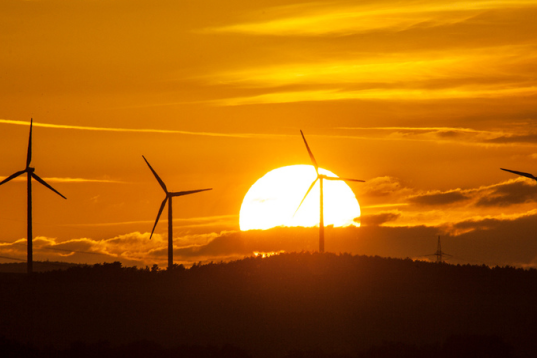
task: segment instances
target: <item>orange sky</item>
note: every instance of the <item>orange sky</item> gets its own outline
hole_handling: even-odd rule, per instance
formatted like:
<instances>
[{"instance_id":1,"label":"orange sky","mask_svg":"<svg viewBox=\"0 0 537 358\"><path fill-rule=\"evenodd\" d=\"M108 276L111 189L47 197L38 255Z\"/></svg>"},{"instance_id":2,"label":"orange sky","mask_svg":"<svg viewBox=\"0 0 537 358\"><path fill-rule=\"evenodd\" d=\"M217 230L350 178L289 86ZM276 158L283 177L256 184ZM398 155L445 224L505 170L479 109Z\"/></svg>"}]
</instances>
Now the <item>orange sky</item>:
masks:
<instances>
[{"instance_id":1,"label":"orange sky","mask_svg":"<svg viewBox=\"0 0 537 358\"><path fill-rule=\"evenodd\" d=\"M142 159L143 153L173 191L212 187L213 191L174 200L176 263L235 258L257 251L300 250L301 245L291 245L277 229L270 239L267 233L237 234L241 202L249 187L267 172L281 166L310 163L298 130L303 129L321 166L341 176L367 180L366 184L351 184L362 209L362 227L355 232L333 230L333 250L384 256L415 257L436 251L436 235L444 234L444 249L464 262L525 266L536 265L537 185L498 169L502 167L537 174L536 1L408 1L362 1L293 2L287 1L199 1L195 2L122 0L40 1L5 0L0 3L0 69L0 178L24 169L29 119L34 117L34 165L37 173L68 198L67 202L36 183L34 187L34 232L36 239L34 258L92 263L118 260L130 265L165 264L166 221L162 217L153 240L147 238L164 195ZM0 256L25 259L26 215L25 182L16 181L0 186Z\"/></svg>"}]
</instances>

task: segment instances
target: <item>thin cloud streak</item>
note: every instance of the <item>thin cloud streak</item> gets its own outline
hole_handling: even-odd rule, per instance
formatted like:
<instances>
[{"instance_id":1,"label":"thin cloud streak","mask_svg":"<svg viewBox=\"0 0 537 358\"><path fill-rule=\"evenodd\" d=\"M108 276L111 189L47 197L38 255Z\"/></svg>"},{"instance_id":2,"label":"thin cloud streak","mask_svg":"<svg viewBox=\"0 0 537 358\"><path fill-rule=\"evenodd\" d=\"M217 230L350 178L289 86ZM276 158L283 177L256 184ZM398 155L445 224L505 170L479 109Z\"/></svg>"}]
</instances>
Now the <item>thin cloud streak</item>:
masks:
<instances>
[{"instance_id":1,"label":"thin cloud streak","mask_svg":"<svg viewBox=\"0 0 537 358\"><path fill-rule=\"evenodd\" d=\"M392 207L404 206L408 206L412 204L406 203L394 203L392 204L381 204L375 205L361 206L362 209L381 208Z\"/></svg>"},{"instance_id":2,"label":"thin cloud streak","mask_svg":"<svg viewBox=\"0 0 537 358\"><path fill-rule=\"evenodd\" d=\"M518 141L517 138L524 134L520 128L518 131L494 131L480 130L468 128L442 127L389 127L336 127L333 129L363 132L370 132L369 135L353 136L344 137L369 140L404 141L427 142L432 142L442 144L473 145L471 146L492 147L509 146L528 147L535 146L537 143L529 141ZM371 135L375 132L390 132L385 135Z\"/></svg>"},{"instance_id":3,"label":"thin cloud streak","mask_svg":"<svg viewBox=\"0 0 537 358\"><path fill-rule=\"evenodd\" d=\"M34 121L33 126L36 127L41 127L59 129L65 129L78 130L93 131L116 132L146 133L175 134L199 136L224 137L239 138L251 138L259 135L254 134L232 134L208 132L197 132L187 131L171 130L149 129L116 128L98 127L82 126L64 125L41 123ZM4 119L0 119L0 123L7 124L28 126L30 122Z\"/></svg>"},{"instance_id":4,"label":"thin cloud streak","mask_svg":"<svg viewBox=\"0 0 537 358\"><path fill-rule=\"evenodd\" d=\"M420 2L415 4L405 4L402 8L398 3L340 7L336 8L330 8L309 3L302 6L267 8L265 13L270 14L276 13L276 17L268 21L261 21L237 24L203 29L201 33L237 33L251 35L293 36L336 36L356 34L375 31L402 31L414 26L435 27L453 24L467 20L486 11L509 8L520 9L535 7L535 2L531 0L511 1L483 1ZM289 16L289 14L301 13L299 16Z\"/></svg>"},{"instance_id":5,"label":"thin cloud streak","mask_svg":"<svg viewBox=\"0 0 537 358\"><path fill-rule=\"evenodd\" d=\"M202 136L206 135L218 137L243 138L262 138L266 139L273 138L294 138L295 134L256 134L252 133L242 134L233 134L194 132L189 132L170 130L138 129L74 126L39 123L34 121L34 126L48 128L82 130L113 132L159 133L168 134L178 134L197 135ZM281 93L247 98L243 98L244 104L241 99L227 99L211 101L212 104L218 105L229 106L250 104L273 103L270 101L255 101L254 99L258 97L278 97L279 95L284 97L287 93ZM62 183L90 182L101 183L125 183L122 181L103 179L67 178L54 178L43 178L48 181ZM332 138L390 140L409 140L428 141L431 139L393 138L394 137L380 138L373 138L365 136L333 135L321 135L311 134L318 137ZM331 100L327 98L322 98L325 93L337 91L317 91L295 92L302 96L302 101L323 100ZM23 121L0 119L0 123L16 125L29 125L28 122ZM472 133L490 133L492 136L494 132L480 131L468 129L453 128L448 130ZM487 142L486 144L480 143L459 143L462 144L476 144L490 146L502 146L515 144L509 142L503 143ZM282 98L281 100L274 103L286 103L287 101L294 102L297 98L286 100ZM344 129L348 130L357 129L362 129L358 127L338 127L335 129ZM414 128L408 127L408 131L415 130L421 130L426 131L426 128ZM515 143L518 145L532 145L532 143ZM380 127L372 128L364 128L363 129L376 129L380 130L385 129ZM448 140L441 140L435 139L435 141L444 142L453 142ZM399 127L386 127L386 129L391 128L397 131ZM343 92L340 99L346 99L345 94ZM498 132L498 136L507 134ZM15 178L20 181L25 179ZM401 130L406 129L401 126Z\"/></svg>"},{"instance_id":6,"label":"thin cloud streak","mask_svg":"<svg viewBox=\"0 0 537 358\"><path fill-rule=\"evenodd\" d=\"M469 128L451 127L338 127L335 129L356 130L369 130L390 131L394 130L401 131L423 131L427 132L434 131L447 132L445 131L454 132L474 133L478 134L503 135L505 135L505 132L499 132L479 130Z\"/></svg>"},{"instance_id":7,"label":"thin cloud streak","mask_svg":"<svg viewBox=\"0 0 537 358\"><path fill-rule=\"evenodd\" d=\"M224 71L196 77L211 84L232 84L247 88L278 87L295 84L310 85L328 84L337 85L351 85L362 84L368 88L375 85L400 84L406 82L416 83L418 81L438 81L447 83L454 87L466 84L468 80L468 69L472 69L472 82L488 84L491 77L497 82L500 89L533 85L532 81L520 74L513 77L513 66L530 65L536 61L534 44L494 46L487 46L468 49L455 49L448 55L437 51L425 50L415 53L383 53L360 54L358 58L349 52L353 59L323 61L315 60L306 62L274 64L231 71ZM484 69L483 63L488 64Z\"/></svg>"},{"instance_id":8,"label":"thin cloud streak","mask_svg":"<svg viewBox=\"0 0 537 358\"><path fill-rule=\"evenodd\" d=\"M180 227L194 227L211 226L217 224L219 224L222 220L226 220L238 218L239 215L221 215L217 216L202 217L188 218L174 218L173 221L175 223L198 223L200 224L182 225ZM149 224L154 223L155 220L141 220L137 221L114 222L104 223L98 223L76 224L65 224L60 226L73 227L108 227L128 225L143 224ZM161 222L167 222L167 219L164 218L158 221Z\"/></svg>"},{"instance_id":9,"label":"thin cloud streak","mask_svg":"<svg viewBox=\"0 0 537 358\"><path fill-rule=\"evenodd\" d=\"M217 100L208 101L207 103L219 106L231 106L301 102L327 101L350 100L385 100L408 101L452 99L493 98L499 98L523 96L533 96L537 95L537 87L529 86L530 87L508 88L474 88L476 87L431 90L419 89L376 89L356 91L347 91L343 89L322 90L310 91L299 91L272 93L247 97L239 97Z\"/></svg>"},{"instance_id":10,"label":"thin cloud streak","mask_svg":"<svg viewBox=\"0 0 537 358\"><path fill-rule=\"evenodd\" d=\"M507 138L516 137L519 133L503 131L496 131L480 130L468 128L444 127L391 127L338 127L335 129L355 131L384 132L389 132L387 139L397 140L432 141L438 143L444 143L475 144L489 146L491 144L513 144L513 142L507 141L498 143L495 139L502 138Z\"/></svg>"},{"instance_id":11,"label":"thin cloud streak","mask_svg":"<svg viewBox=\"0 0 537 358\"><path fill-rule=\"evenodd\" d=\"M95 179L77 178L73 178L67 177L63 178L55 177L47 177L43 178L46 182L57 183L119 183L123 184L127 182L122 181L103 179ZM14 181L25 182L27 179L24 177L18 177L12 180ZM8 177L0 177L0 181L4 179Z\"/></svg>"}]
</instances>

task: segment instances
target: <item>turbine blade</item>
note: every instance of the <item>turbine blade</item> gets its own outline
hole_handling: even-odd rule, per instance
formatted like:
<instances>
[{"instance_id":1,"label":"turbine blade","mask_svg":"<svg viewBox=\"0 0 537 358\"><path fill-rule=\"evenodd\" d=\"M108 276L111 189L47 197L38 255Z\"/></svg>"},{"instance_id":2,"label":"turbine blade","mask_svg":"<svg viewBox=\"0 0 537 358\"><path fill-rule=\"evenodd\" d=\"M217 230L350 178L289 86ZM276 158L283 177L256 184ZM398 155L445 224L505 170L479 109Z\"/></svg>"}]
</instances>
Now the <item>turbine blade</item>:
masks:
<instances>
[{"instance_id":1,"label":"turbine blade","mask_svg":"<svg viewBox=\"0 0 537 358\"><path fill-rule=\"evenodd\" d=\"M324 179L336 181L347 181L362 182L366 182L363 180L353 179L347 178L343 178L337 177L339 178L331 177L327 177L329 176L325 177L324 178Z\"/></svg>"},{"instance_id":2,"label":"turbine blade","mask_svg":"<svg viewBox=\"0 0 537 358\"><path fill-rule=\"evenodd\" d=\"M318 165L309 147L304 135L302 131L300 129L300 132L304 141L305 144L311 160L314 166L317 173L319 176Z\"/></svg>"},{"instance_id":3,"label":"turbine blade","mask_svg":"<svg viewBox=\"0 0 537 358\"><path fill-rule=\"evenodd\" d=\"M318 178L316 178L312 183L306 193L299 205L294 214L293 213L293 217L295 216L301 206L304 201L315 184L317 182Z\"/></svg>"},{"instance_id":4,"label":"turbine blade","mask_svg":"<svg viewBox=\"0 0 537 358\"><path fill-rule=\"evenodd\" d=\"M212 190L212 188L207 188L209 189L201 189L197 190L185 191L170 193L171 196L174 197L187 195L192 194L199 192L205 191Z\"/></svg>"},{"instance_id":5,"label":"turbine blade","mask_svg":"<svg viewBox=\"0 0 537 358\"><path fill-rule=\"evenodd\" d=\"M56 193L65 199L68 199L60 193L47 183L44 180L34 173L31 174L34 179L40 183Z\"/></svg>"},{"instance_id":6,"label":"turbine blade","mask_svg":"<svg viewBox=\"0 0 537 358\"><path fill-rule=\"evenodd\" d=\"M159 219L161 215L165 205L168 199L168 196L166 196L166 197L163 201L160 207L156 220L151 233L150 238L151 239L157 224Z\"/></svg>"},{"instance_id":7,"label":"turbine blade","mask_svg":"<svg viewBox=\"0 0 537 358\"><path fill-rule=\"evenodd\" d=\"M142 155L143 158L147 164L154 175L161 186L165 192L167 195L168 193L166 186L162 180L151 166L145 157Z\"/></svg>"},{"instance_id":8,"label":"turbine blade","mask_svg":"<svg viewBox=\"0 0 537 358\"><path fill-rule=\"evenodd\" d=\"M0 185L1 185L13 179L26 172L25 169L24 171L20 171L13 174L5 179L1 182L0 181Z\"/></svg>"},{"instance_id":9,"label":"turbine blade","mask_svg":"<svg viewBox=\"0 0 537 358\"><path fill-rule=\"evenodd\" d=\"M32 132L33 122L33 118L31 119L30 130L28 146L27 159L26 168L29 168L31 162L32 154Z\"/></svg>"},{"instance_id":10,"label":"turbine blade","mask_svg":"<svg viewBox=\"0 0 537 358\"><path fill-rule=\"evenodd\" d=\"M537 176L536 178L534 175L528 173L516 171L502 168L499 169L516 174L522 176L527 177L532 179L537 180Z\"/></svg>"}]
</instances>

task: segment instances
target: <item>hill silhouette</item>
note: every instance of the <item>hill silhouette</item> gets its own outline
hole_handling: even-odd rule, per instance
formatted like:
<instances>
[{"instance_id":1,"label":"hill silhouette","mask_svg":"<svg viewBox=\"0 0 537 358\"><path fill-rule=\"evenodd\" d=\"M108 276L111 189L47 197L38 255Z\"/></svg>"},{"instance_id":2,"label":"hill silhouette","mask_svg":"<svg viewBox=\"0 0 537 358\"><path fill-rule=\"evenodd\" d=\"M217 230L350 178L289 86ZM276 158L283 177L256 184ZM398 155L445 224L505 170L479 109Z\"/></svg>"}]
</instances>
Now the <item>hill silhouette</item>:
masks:
<instances>
[{"instance_id":1,"label":"hill silhouette","mask_svg":"<svg viewBox=\"0 0 537 358\"><path fill-rule=\"evenodd\" d=\"M344 254L290 253L263 258L255 256L228 263L197 264L188 269L178 265L171 272L152 269L123 268L120 263L72 267L66 270L37 273L31 276L0 274L1 305L0 345L6 352L30 350L35 355L67 356L82 346L86 352L98 350L101 358L121 349L139 351L131 347L153 346L165 356L190 356L186 353L198 349L198 356L303 357L532 357L537 350L537 308L537 270L523 270L510 267L464 266Z\"/></svg>"},{"instance_id":2,"label":"hill silhouette","mask_svg":"<svg viewBox=\"0 0 537 358\"><path fill-rule=\"evenodd\" d=\"M50 261L33 261L33 272L41 272L54 271L58 270L67 269L71 267L80 266L87 266L82 264L62 262L58 261ZM0 264L0 273L27 273L27 266L26 262L17 262L15 263L4 263Z\"/></svg>"}]
</instances>

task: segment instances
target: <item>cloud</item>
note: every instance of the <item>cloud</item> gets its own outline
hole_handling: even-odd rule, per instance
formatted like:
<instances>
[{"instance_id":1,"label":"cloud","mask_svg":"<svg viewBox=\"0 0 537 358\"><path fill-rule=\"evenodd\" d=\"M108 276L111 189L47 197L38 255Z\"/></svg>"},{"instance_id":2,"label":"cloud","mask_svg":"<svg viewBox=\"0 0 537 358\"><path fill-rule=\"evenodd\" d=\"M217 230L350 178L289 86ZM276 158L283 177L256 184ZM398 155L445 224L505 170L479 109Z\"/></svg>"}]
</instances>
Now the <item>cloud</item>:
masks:
<instances>
[{"instance_id":1,"label":"cloud","mask_svg":"<svg viewBox=\"0 0 537 358\"><path fill-rule=\"evenodd\" d=\"M401 184L397 178L388 176L384 176L382 177L378 177L368 180L359 187L360 196L377 197L385 197L391 195L395 193L400 193L403 191L407 191Z\"/></svg>"},{"instance_id":2,"label":"cloud","mask_svg":"<svg viewBox=\"0 0 537 358\"><path fill-rule=\"evenodd\" d=\"M376 196L392 196L389 198L397 198L410 205L437 207L438 208L450 206L450 210L454 210L453 205L460 204L464 204L464 208L473 207L475 212L475 207L497 207L501 208L518 204L523 204L537 201L537 184L532 180L519 177L495 184L465 189L451 189L443 191L439 190L433 191L421 191L410 188L403 187L395 178L385 177L372 179L372 188L367 188L363 195ZM386 205L379 205L376 207L386 207ZM378 192L376 188L384 191Z\"/></svg>"},{"instance_id":3,"label":"cloud","mask_svg":"<svg viewBox=\"0 0 537 358\"><path fill-rule=\"evenodd\" d=\"M521 180L508 182L498 186L493 187L491 191L485 196L483 196L476 202L476 206L493 206L504 207L522 203L537 202L537 186L534 181L522 179Z\"/></svg>"},{"instance_id":4,"label":"cloud","mask_svg":"<svg viewBox=\"0 0 537 358\"><path fill-rule=\"evenodd\" d=\"M537 92L533 79L535 58L535 42L530 40L516 40L520 34L531 32L535 25L526 24L527 13L537 11L537 5L531 0L514 2L485 0L445 2L439 1L412 2L402 7L399 3L383 2L357 4L349 2L310 3L267 8L248 15L251 21L203 29L205 33L275 36L284 36L310 53L306 56L282 56L274 61L260 62L222 69L195 78L211 86L245 89L246 95L207 100L206 103L221 106L236 106L262 104L358 100L373 101L436 101L478 99L505 99L535 97ZM314 43L326 46L326 41L337 41L337 45L322 49L331 54L321 56L304 44L303 36L316 38ZM500 26L507 37L493 42L483 40L483 32L495 25ZM437 136L446 139L459 135L460 131L438 131ZM438 47L423 38L437 38L442 45ZM405 44L405 48L394 46L395 42ZM436 32L425 36L432 28ZM452 36L455 32L466 36ZM356 44L361 44L360 50L356 50Z\"/></svg>"},{"instance_id":5,"label":"cloud","mask_svg":"<svg viewBox=\"0 0 537 358\"><path fill-rule=\"evenodd\" d=\"M530 180L519 177L495 184L463 189L454 189L430 191L425 191L405 186L397 178L389 177L380 177L372 179L356 190L357 196L362 204L362 221L365 226L381 225L387 227L414 227L418 226L437 227L449 227L455 223L471 220L478 221L486 218L502 220L508 218L515 219L525 215L534 209L537 198L537 185ZM388 211L388 213L398 213L396 218L385 214L387 209L396 207L397 211Z\"/></svg>"},{"instance_id":6,"label":"cloud","mask_svg":"<svg viewBox=\"0 0 537 358\"><path fill-rule=\"evenodd\" d=\"M451 263L473 263L493 265L531 265L537 261L537 252L535 248L534 228L537 223L537 209L522 214L502 215L465 220L438 226L384 226L383 224L398 219L400 212L387 212L363 217L364 225L360 227L335 228L330 226L325 228L325 245L328 252L346 252L363 255L406 258L424 258L435 251L437 236L442 234L443 250L453 256ZM174 263L190 266L196 262L225 261L240 259L258 253L314 251L318 249L318 228L286 228L280 227L267 230L238 231L177 236L174 240ZM40 260L87 263L92 264L97 263L119 261L128 266L151 266L156 263L161 267L167 267L167 238L157 234L149 241L149 233L133 232L101 240L86 238L68 240L61 242L54 238L38 237L34 240L34 259ZM0 257L24 261L27 243L22 239L12 243L0 243Z\"/></svg>"},{"instance_id":7,"label":"cloud","mask_svg":"<svg viewBox=\"0 0 537 358\"><path fill-rule=\"evenodd\" d=\"M427 28L452 24L464 21L480 13L494 9L535 7L534 1L484 1L419 2L407 3L402 7L400 3L380 2L375 4L367 3L361 5L337 6L323 6L323 3L309 3L301 6L269 8L265 10L265 17L274 17L269 20L237 24L203 29L203 32L216 33L237 33L253 35L292 36L328 36L345 35L377 31L401 31L415 26L419 26Z\"/></svg>"},{"instance_id":8,"label":"cloud","mask_svg":"<svg viewBox=\"0 0 537 358\"><path fill-rule=\"evenodd\" d=\"M531 133L532 134L518 135L514 135L502 136L488 140L489 143L500 144L524 143L531 144L537 144L537 134Z\"/></svg>"},{"instance_id":9,"label":"cloud","mask_svg":"<svg viewBox=\"0 0 537 358\"><path fill-rule=\"evenodd\" d=\"M451 191L445 192L436 191L434 192L427 192L427 193L407 198L409 201L421 205L446 205L468 200L471 198L464 194L459 189Z\"/></svg>"},{"instance_id":10,"label":"cloud","mask_svg":"<svg viewBox=\"0 0 537 358\"><path fill-rule=\"evenodd\" d=\"M165 257L159 258L153 254L155 247L166 246L167 242L162 239L159 235L154 235L153 240L149 241L149 233L142 234L137 232L121 235L110 239L98 240L87 238L72 239L60 242L57 239L38 236L33 239L34 260L39 261L58 261L84 263L92 264L97 263L119 261L131 266L148 264L155 261L164 261ZM0 254L3 256L9 256L19 260L25 258L26 254L26 239L22 239L12 243L4 243L0 244Z\"/></svg>"},{"instance_id":11,"label":"cloud","mask_svg":"<svg viewBox=\"0 0 537 358\"><path fill-rule=\"evenodd\" d=\"M516 135L514 132L481 130L469 128L449 127L388 127L341 127L337 129L364 132L369 136L387 133L387 135L383 135L381 138L393 140L432 141L437 143L441 142L458 143L491 143L500 144L493 141L498 138L503 138Z\"/></svg>"},{"instance_id":12,"label":"cloud","mask_svg":"<svg viewBox=\"0 0 537 358\"><path fill-rule=\"evenodd\" d=\"M238 33L242 35L284 36L309 52L306 56L286 56L264 63L258 61L238 67L218 70L195 79L209 85L252 90L250 94L209 100L205 103L224 106L323 101L345 101L352 100L405 102L480 99L508 99L534 97L537 93L533 79L535 58L535 41L522 39L520 35L535 30L535 25L526 25L527 12L537 10L535 1L510 2L484 1L426 2L404 4L406 5L380 3L348 6L331 3L310 3L296 6L265 9L262 20L219 27L205 30L214 33ZM310 49L299 36L316 36L315 43L325 46L327 41L337 41L337 45L324 49L323 56ZM488 31L495 24L503 29L508 39L485 41L483 31ZM423 38L438 38L439 46ZM438 135L447 136L451 133L443 132ZM498 15L508 7L509 12ZM390 32L395 34L382 34L378 31ZM356 51L356 44L364 45ZM435 28L434 34L429 34L431 28ZM459 33L466 36L453 36Z\"/></svg>"},{"instance_id":13,"label":"cloud","mask_svg":"<svg viewBox=\"0 0 537 358\"><path fill-rule=\"evenodd\" d=\"M114 180L108 179L99 179L77 178L71 178L67 177L63 178L55 177L46 177L42 179L49 183L126 183L123 181ZM15 181L25 181L28 179L20 176L12 180ZM6 178L8 177L0 177L0 181Z\"/></svg>"},{"instance_id":14,"label":"cloud","mask_svg":"<svg viewBox=\"0 0 537 358\"><path fill-rule=\"evenodd\" d=\"M178 226L183 227L199 227L214 226L222 224L229 224L232 222L236 225L238 215L220 215L203 217L181 218L173 218L174 227ZM119 226L137 224L143 223L144 224L150 224L154 223L154 220L141 220L137 221L112 222L100 223L74 224L66 224L62 226L83 226L102 227ZM163 218L158 221L162 223L167 223L167 219Z\"/></svg>"},{"instance_id":15,"label":"cloud","mask_svg":"<svg viewBox=\"0 0 537 358\"><path fill-rule=\"evenodd\" d=\"M480 220L469 220L454 224L450 229L454 235L452 240L454 244L461 247L460 256L473 257L477 258L482 257L487 257L490 264L506 265L507 264L515 266L528 265L535 262L537 258L537 251L535 250L534 229L537 222L537 210L533 210L522 215L515 215L492 218L484 218Z\"/></svg>"},{"instance_id":16,"label":"cloud","mask_svg":"<svg viewBox=\"0 0 537 358\"><path fill-rule=\"evenodd\" d=\"M80 130L89 131L122 132L143 133L179 134L186 135L220 137L247 138L255 136L254 134L232 134L226 133L204 132L182 131L176 130L154 129L143 129L121 128L100 127L67 125L51 124L34 122L32 126L39 127L62 129ZM25 121L21 121L4 119L0 119L0 123L16 125L29 125L29 123Z\"/></svg>"},{"instance_id":17,"label":"cloud","mask_svg":"<svg viewBox=\"0 0 537 358\"><path fill-rule=\"evenodd\" d=\"M401 215L401 213L397 211L393 212L385 212L378 214L362 215L360 219L361 225L366 226L379 226L385 223L397 220Z\"/></svg>"},{"instance_id":18,"label":"cloud","mask_svg":"<svg viewBox=\"0 0 537 358\"><path fill-rule=\"evenodd\" d=\"M520 145L527 146L533 146L537 144L537 134L532 125L513 125L508 128L500 130L482 130L470 128L446 127L394 127L390 126L382 127L338 127L337 129L346 131L362 133L362 135L356 138L396 141L432 142L437 143L467 145L475 145L487 147ZM536 155L530 157L535 159Z\"/></svg>"},{"instance_id":19,"label":"cloud","mask_svg":"<svg viewBox=\"0 0 537 358\"><path fill-rule=\"evenodd\" d=\"M488 98L490 99L506 97L527 96L533 96L537 95L537 87L530 86L526 87L510 88L504 88L491 86L483 88L467 86L463 88L433 89L369 89L357 91L336 88L328 90L317 90L295 91L290 92L284 91L244 97L239 97L208 101L207 103L222 106L232 106L262 104L285 103L319 101L362 100L389 100L406 101L427 100L450 99Z\"/></svg>"}]
</instances>

